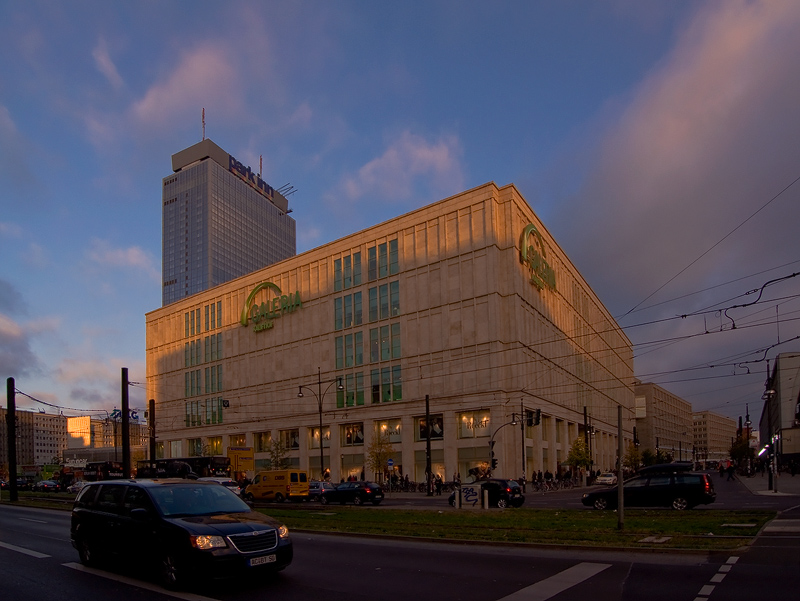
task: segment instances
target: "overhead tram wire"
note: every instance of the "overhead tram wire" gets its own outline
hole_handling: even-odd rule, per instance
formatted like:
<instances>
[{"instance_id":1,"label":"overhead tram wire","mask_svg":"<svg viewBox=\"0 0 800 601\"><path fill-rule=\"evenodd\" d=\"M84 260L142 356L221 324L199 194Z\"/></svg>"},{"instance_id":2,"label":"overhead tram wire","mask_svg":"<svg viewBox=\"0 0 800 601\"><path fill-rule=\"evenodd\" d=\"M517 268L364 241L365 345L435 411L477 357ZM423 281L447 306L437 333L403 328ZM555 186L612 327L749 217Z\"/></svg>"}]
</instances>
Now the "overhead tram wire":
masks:
<instances>
[{"instance_id":1,"label":"overhead tram wire","mask_svg":"<svg viewBox=\"0 0 800 601\"><path fill-rule=\"evenodd\" d=\"M700 255L636 305L618 318L621 319L635 311L638 307L651 298L695 264L737 231L758 214L792 187L800 180L800 175L791 182L737 226L727 234Z\"/></svg>"}]
</instances>

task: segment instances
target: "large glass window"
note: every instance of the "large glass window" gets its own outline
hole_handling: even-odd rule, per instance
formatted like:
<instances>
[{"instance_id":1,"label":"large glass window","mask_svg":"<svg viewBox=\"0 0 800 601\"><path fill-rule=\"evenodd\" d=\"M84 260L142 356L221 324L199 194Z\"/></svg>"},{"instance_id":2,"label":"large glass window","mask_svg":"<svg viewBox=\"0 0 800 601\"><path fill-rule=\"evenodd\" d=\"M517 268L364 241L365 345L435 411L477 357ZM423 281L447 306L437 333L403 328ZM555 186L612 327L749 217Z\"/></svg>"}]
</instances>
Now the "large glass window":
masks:
<instances>
[{"instance_id":1,"label":"large glass window","mask_svg":"<svg viewBox=\"0 0 800 601\"><path fill-rule=\"evenodd\" d=\"M360 446L364 444L363 423L357 423L343 424L341 427L341 442L342 446Z\"/></svg>"},{"instance_id":2,"label":"large glass window","mask_svg":"<svg viewBox=\"0 0 800 601\"><path fill-rule=\"evenodd\" d=\"M334 259L334 291L338 291L342 290L342 259Z\"/></svg>"},{"instance_id":3,"label":"large glass window","mask_svg":"<svg viewBox=\"0 0 800 601\"><path fill-rule=\"evenodd\" d=\"M458 438L467 438L490 437L490 412L487 408L486 410L481 410L461 413L457 415L458 427Z\"/></svg>"},{"instance_id":4,"label":"large glass window","mask_svg":"<svg viewBox=\"0 0 800 601\"><path fill-rule=\"evenodd\" d=\"M384 284L379 287L379 299L380 315L380 319L385 319L389 317L389 288L388 284Z\"/></svg>"},{"instance_id":5,"label":"large glass window","mask_svg":"<svg viewBox=\"0 0 800 601\"><path fill-rule=\"evenodd\" d=\"M387 437L389 443L398 443L402 442L401 431L401 419L392 419L376 422L376 429L379 434Z\"/></svg>"},{"instance_id":6,"label":"large glass window","mask_svg":"<svg viewBox=\"0 0 800 601\"><path fill-rule=\"evenodd\" d=\"M202 456L202 438L193 438L187 440L187 447L188 453L190 457L195 457Z\"/></svg>"},{"instance_id":7,"label":"large glass window","mask_svg":"<svg viewBox=\"0 0 800 601\"><path fill-rule=\"evenodd\" d=\"M431 428L430 433L431 440L442 440L444 437L443 422L443 414L430 415ZM423 416L415 419L416 424L415 433L415 441L422 441L427 440L427 435L426 418Z\"/></svg>"},{"instance_id":8,"label":"large glass window","mask_svg":"<svg viewBox=\"0 0 800 601\"><path fill-rule=\"evenodd\" d=\"M339 330L343 328L344 319L343 314L343 300L340 296L334 299L334 329Z\"/></svg>"},{"instance_id":9,"label":"large glass window","mask_svg":"<svg viewBox=\"0 0 800 601\"><path fill-rule=\"evenodd\" d=\"M398 240L397 239L389 241L389 271L390 275L398 274L399 269L398 246Z\"/></svg>"},{"instance_id":10,"label":"large glass window","mask_svg":"<svg viewBox=\"0 0 800 601\"><path fill-rule=\"evenodd\" d=\"M379 278L387 277L388 273L388 262L387 243L382 243L378 245L378 274Z\"/></svg>"},{"instance_id":11,"label":"large glass window","mask_svg":"<svg viewBox=\"0 0 800 601\"><path fill-rule=\"evenodd\" d=\"M258 432L254 433L254 452L269 452L272 440L271 433L270 431L265 431L263 432Z\"/></svg>"},{"instance_id":12,"label":"large glass window","mask_svg":"<svg viewBox=\"0 0 800 601\"><path fill-rule=\"evenodd\" d=\"M378 309L378 287L373 287L368 290L369 302L369 321L372 322L377 321L379 316Z\"/></svg>"},{"instance_id":13,"label":"large glass window","mask_svg":"<svg viewBox=\"0 0 800 601\"><path fill-rule=\"evenodd\" d=\"M376 247L369 247L368 250L368 281L372 281L377 279L377 251Z\"/></svg>"},{"instance_id":14,"label":"large glass window","mask_svg":"<svg viewBox=\"0 0 800 601\"><path fill-rule=\"evenodd\" d=\"M353 286L357 286L362 283L362 279L361 272L362 274L361 263L361 253L356 251L353 255Z\"/></svg>"},{"instance_id":15,"label":"large glass window","mask_svg":"<svg viewBox=\"0 0 800 601\"><path fill-rule=\"evenodd\" d=\"M314 449L319 449L320 441L320 427L309 428L309 448ZM322 430L322 442L323 448L330 448L330 429L328 426L324 426Z\"/></svg>"},{"instance_id":16,"label":"large glass window","mask_svg":"<svg viewBox=\"0 0 800 601\"><path fill-rule=\"evenodd\" d=\"M222 436L214 436L208 438L208 450L210 455L214 456L223 455L222 446Z\"/></svg>"},{"instance_id":17,"label":"large glass window","mask_svg":"<svg viewBox=\"0 0 800 601\"><path fill-rule=\"evenodd\" d=\"M280 441L284 449L291 450L299 448L299 429L290 429L288 430L280 430Z\"/></svg>"},{"instance_id":18,"label":"large glass window","mask_svg":"<svg viewBox=\"0 0 800 601\"><path fill-rule=\"evenodd\" d=\"M399 289L400 285L399 281L394 281L389 284L390 308L390 313L392 317L397 317L400 313L400 308Z\"/></svg>"}]
</instances>

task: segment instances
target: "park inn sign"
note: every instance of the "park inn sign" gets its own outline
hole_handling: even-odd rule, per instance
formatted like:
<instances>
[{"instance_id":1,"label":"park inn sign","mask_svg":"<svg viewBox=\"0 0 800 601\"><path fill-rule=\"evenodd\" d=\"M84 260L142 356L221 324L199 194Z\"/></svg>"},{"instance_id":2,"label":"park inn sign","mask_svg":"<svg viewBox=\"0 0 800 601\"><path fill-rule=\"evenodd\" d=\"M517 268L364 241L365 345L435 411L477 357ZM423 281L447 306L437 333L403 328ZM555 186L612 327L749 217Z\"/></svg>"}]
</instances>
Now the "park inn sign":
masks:
<instances>
[{"instance_id":1,"label":"park inn sign","mask_svg":"<svg viewBox=\"0 0 800 601\"><path fill-rule=\"evenodd\" d=\"M284 295L278 286L270 282L263 282L255 287L248 296L242 311L240 322L242 326L248 327L252 321L254 333L274 328L274 320L298 309L302 308L302 303L299 291ZM275 295L266 301L256 304L255 299L258 293L263 290L270 291Z\"/></svg>"}]
</instances>

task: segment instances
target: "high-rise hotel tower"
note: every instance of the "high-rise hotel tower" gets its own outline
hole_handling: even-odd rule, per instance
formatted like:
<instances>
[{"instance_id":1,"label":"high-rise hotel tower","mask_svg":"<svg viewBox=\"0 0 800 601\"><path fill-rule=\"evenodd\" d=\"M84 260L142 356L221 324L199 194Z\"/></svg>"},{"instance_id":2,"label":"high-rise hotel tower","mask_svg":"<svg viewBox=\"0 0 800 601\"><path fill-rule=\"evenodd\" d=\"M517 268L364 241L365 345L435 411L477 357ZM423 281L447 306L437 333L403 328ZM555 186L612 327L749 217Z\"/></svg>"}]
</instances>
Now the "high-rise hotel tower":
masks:
<instances>
[{"instance_id":1,"label":"high-rise hotel tower","mask_svg":"<svg viewBox=\"0 0 800 601\"><path fill-rule=\"evenodd\" d=\"M173 174L163 179L162 256L162 307L166 305L296 255L296 223L289 213L287 199L261 179L260 175L208 139L172 155Z\"/></svg>"}]
</instances>

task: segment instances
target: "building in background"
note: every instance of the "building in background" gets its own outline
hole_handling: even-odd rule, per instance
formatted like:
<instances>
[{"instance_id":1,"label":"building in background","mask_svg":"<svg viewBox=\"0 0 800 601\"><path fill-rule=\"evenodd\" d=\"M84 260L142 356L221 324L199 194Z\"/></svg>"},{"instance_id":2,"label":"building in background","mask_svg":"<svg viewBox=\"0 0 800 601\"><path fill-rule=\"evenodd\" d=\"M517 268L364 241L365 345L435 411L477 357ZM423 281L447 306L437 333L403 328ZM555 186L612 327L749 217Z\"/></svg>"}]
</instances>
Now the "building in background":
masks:
<instances>
[{"instance_id":1,"label":"building in background","mask_svg":"<svg viewBox=\"0 0 800 601\"><path fill-rule=\"evenodd\" d=\"M630 341L513 185L499 188L491 182L172 303L146 315L146 356L148 389L156 404L157 457L249 454L254 470L270 467L272 442L282 444L288 464L333 478L372 477L368 453L379 436L390 444L394 473L423 482L427 466L448 481L457 473L466 481L471 470L487 468L492 450L498 463L495 475L516 478L540 471L561 472L573 442L584 435L584 409L594 429L593 450L596 467L613 468L617 451L618 406L622 406L624 438L632 441L634 408L633 355ZM541 409L541 423L534 425L520 415ZM691 419L681 425L689 433Z\"/></svg>"},{"instance_id":2,"label":"building in background","mask_svg":"<svg viewBox=\"0 0 800 601\"><path fill-rule=\"evenodd\" d=\"M692 416L693 422L693 442L695 449L695 460L702 463L724 461L730 459L730 449L737 436L737 424L734 419L706 410L693 412ZM751 438L758 434L750 428L748 433Z\"/></svg>"},{"instance_id":3,"label":"building in background","mask_svg":"<svg viewBox=\"0 0 800 601\"><path fill-rule=\"evenodd\" d=\"M694 434L693 430L692 407L690 403L653 383L642 383L637 380L635 387L635 410L637 434L641 451L647 449L657 455L667 455L676 461L690 461L694 459L692 452Z\"/></svg>"},{"instance_id":4,"label":"building in background","mask_svg":"<svg viewBox=\"0 0 800 601\"><path fill-rule=\"evenodd\" d=\"M781 353L776 357L773 369L767 381L759 427L762 445L766 445L772 441L777 452L778 465L783 466L795 461L795 465L800 465L800 353Z\"/></svg>"},{"instance_id":5,"label":"building in background","mask_svg":"<svg viewBox=\"0 0 800 601\"><path fill-rule=\"evenodd\" d=\"M208 139L172 155L173 174L162 180L162 305L167 305L287 258L296 255L295 225L286 197L262 180L260 175Z\"/></svg>"}]
</instances>

